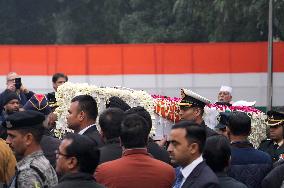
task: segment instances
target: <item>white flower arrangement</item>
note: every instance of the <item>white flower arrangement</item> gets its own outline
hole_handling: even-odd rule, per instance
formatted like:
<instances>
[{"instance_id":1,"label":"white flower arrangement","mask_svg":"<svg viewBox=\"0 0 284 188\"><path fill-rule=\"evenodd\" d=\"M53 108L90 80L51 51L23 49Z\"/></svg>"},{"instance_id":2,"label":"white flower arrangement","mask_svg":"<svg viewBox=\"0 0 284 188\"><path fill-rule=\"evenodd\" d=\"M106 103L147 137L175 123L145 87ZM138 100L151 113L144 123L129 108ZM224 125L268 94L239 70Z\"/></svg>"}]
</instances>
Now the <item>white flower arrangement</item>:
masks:
<instances>
[{"instance_id":1,"label":"white flower arrangement","mask_svg":"<svg viewBox=\"0 0 284 188\"><path fill-rule=\"evenodd\" d=\"M266 133L267 127L266 121L267 117L266 114L252 107L242 106L233 106L229 107L224 105L220 105L210 104L204 108L204 114L203 118L207 126L213 129L218 123L217 117L218 117L220 112L231 111L241 111L246 113L251 119L251 133L248 139L253 145L257 149L262 140L266 139L267 137Z\"/></svg>"},{"instance_id":2,"label":"white flower arrangement","mask_svg":"<svg viewBox=\"0 0 284 188\"><path fill-rule=\"evenodd\" d=\"M107 87L98 87L94 85L89 85L85 83L76 84L69 82L67 82L60 86L59 86L55 96L57 101L58 108L56 108L55 112L58 118L56 125L55 133L56 137L61 138L68 132L72 132L72 130L68 129L67 124L67 120L66 118L68 114L68 110L71 103L72 98L76 96L85 94L93 96L96 100L98 105L98 110L99 114L106 109L105 105L110 97L115 96L119 97L127 103L130 107L141 106L145 108L151 115L153 122L152 129L150 135L155 135L155 129L154 102L152 97L145 91L134 90L127 88L117 87L113 88ZM99 125L98 128L100 130ZM98 126L98 120L97 123Z\"/></svg>"}]
</instances>

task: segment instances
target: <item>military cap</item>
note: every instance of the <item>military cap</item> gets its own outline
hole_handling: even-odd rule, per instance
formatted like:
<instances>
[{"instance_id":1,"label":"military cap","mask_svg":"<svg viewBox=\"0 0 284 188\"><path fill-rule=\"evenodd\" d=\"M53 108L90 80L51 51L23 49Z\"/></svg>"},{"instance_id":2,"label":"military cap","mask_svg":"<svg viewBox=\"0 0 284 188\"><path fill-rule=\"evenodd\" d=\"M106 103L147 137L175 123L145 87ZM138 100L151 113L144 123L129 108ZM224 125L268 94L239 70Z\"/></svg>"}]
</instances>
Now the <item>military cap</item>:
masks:
<instances>
[{"instance_id":1,"label":"military cap","mask_svg":"<svg viewBox=\"0 0 284 188\"><path fill-rule=\"evenodd\" d=\"M230 112L220 112L219 116L217 118L219 122L216 126L215 128L218 129L222 129L226 128L226 126L228 123L228 118L230 114Z\"/></svg>"},{"instance_id":2,"label":"military cap","mask_svg":"<svg viewBox=\"0 0 284 188\"><path fill-rule=\"evenodd\" d=\"M211 101L202 96L190 90L184 89L182 89L183 94L184 96L179 104L180 108L183 109L181 108L195 107L199 107L204 108L206 104L209 104L210 102Z\"/></svg>"},{"instance_id":3,"label":"military cap","mask_svg":"<svg viewBox=\"0 0 284 188\"><path fill-rule=\"evenodd\" d=\"M26 110L28 111L24 111L16 112L10 115L6 118L6 122L2 125L5 126L8 130L11 129L20 129L30 127L40 127L42 123L45 119L45 116L41 113L36 111Z\"/></svg>"},{"instance_id":4,"label":"military cap","mask_svg":"<svg viewBox=\"0 0 284 188\"><path fill-rule=\"evenodd\" d=\"M34 94L26 103L23 107L26 110L32 110L40 112L44 114L45 115L49 115L47 114L51 113L51 109L49 105L48 106L48 101L45 95L41 94Z\"/></svg>"},{"instance_id":5,"label":"military cap","mask_svg":"<svg viewBox=\"0 0 284 188\"><path fill-rule=\"evenodd\" d=\"M272 127L275 126L281 125L284 124L284 113L279 112L275 111L268 111L267 114L268 118L267 119L267 124Z\"/></svg>"},{"instance_id":6,"label":"military cap","mask_svg":"<svg viewBox=\"0 0 284 188\"><path fill-rule=\"evenodd\" d=\"M7 90L3 93L3 106L10 102L11 100L15 99L19 100L19 97L18 96L15 92Z\"/></svg>"}]
</instances>

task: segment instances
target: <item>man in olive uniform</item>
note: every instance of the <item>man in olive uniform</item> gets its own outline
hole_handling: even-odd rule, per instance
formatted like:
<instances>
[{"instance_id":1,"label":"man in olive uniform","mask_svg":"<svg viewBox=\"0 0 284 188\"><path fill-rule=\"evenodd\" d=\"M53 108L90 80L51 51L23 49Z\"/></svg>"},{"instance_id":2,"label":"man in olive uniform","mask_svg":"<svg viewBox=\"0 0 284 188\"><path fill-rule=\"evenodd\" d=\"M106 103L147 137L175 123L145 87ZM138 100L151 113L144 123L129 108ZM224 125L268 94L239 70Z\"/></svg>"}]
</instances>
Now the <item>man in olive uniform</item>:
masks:
<instances>
[{"instance_id":1,"label":"man in olive uniform","mask_svg":"<svg viewBox=\"0 0 284 188\"><path fill-rule=\"evenodd\" d=\"M271 157L273 162L275 162L279 160L279 156L282 154L284 154L284 143L283 145L284 139L283 140L284 132L283 128L284 122L284 114L276 111L271 111L267 112L268 117L268 121L267 122L270 127L269 131L270 135L270 138L266 140L262 141L258 149L268 153Z\"/></svg>"},{"instance_id":2,"label":"man in olive uniform","mask_svg":"<svg viewBox=\"0 0 284 188\"><path fill-rule=\"evenodd\" d=\"M50 187L54 186L58 183L57 176L55 171L49 162L44 156L40 146L40 142L43 134L44 129L42 124L45 118L41 113L34 111L20 111L8 116L4 125L7 129L8 136L6 140L12 150L17 157L18 158L18 162L16 166L16 173L10 185L11 188L35 188Z\"/></svg>"}]
</instances>

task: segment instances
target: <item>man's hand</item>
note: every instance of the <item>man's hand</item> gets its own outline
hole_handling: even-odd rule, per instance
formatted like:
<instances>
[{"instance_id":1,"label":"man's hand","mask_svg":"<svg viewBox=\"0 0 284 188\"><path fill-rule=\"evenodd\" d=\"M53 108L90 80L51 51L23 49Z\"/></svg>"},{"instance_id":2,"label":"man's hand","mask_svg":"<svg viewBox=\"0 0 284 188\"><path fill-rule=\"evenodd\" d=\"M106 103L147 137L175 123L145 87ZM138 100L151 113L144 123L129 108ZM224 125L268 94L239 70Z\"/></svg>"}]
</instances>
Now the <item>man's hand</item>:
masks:
<instances>
[{"instance_id":1,"label":"man's hand","mask_svg":"<svg viewBox=\"0 0 284 188\"><path fill-rule=\"evenodd\" d=\"M29 93L29 90L25 87L23 85L20 87L20 91L24 93Z\"/></svg>"},{"instance_id":2,"label":"man's hand","mask_svg":"<svg viewBox=\"0 0 284 188\"><path fill-rule=\"evenodd\" d=\"M10 82L8 83L7 84L7 89L14 92L16 91L15 83L11 82Z\"/></svg>"}]
</instances>

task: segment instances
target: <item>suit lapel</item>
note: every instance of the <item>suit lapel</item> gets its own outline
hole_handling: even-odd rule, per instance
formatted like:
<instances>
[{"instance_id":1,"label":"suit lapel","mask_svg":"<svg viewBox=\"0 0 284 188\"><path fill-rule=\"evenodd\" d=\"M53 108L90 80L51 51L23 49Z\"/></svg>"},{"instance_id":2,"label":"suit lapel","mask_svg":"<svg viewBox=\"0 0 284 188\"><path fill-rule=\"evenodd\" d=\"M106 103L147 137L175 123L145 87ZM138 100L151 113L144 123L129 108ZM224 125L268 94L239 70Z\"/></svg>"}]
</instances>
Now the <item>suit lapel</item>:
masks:
<instances>
[{"instance_id":1,"label":"suit lapel","mask_svg":"<svg viewBox=\"0 0 284 188\"><path fill-rule=\"evenodd\" d=\"M86 130L83 134L84 135L88 135L88 134L93 132L96 131L97 131L96 125L94 125L92 126Z\"/></svg>"},{"instance_id":2,"label":"suit lapel","mask_svg":"<svg viewBox=\"0 0 284 188\"><path fill-rule=\"evenodd\" d=\"M200 174L205 165L205 161L202 161L201 163L196 166L190 174L185 181L182 186L182 188L187 188L191 186L195 181L195 180Z\"/></svg>"}]
</instances>

